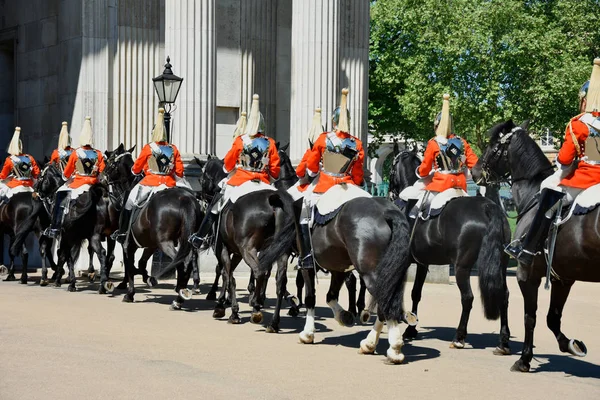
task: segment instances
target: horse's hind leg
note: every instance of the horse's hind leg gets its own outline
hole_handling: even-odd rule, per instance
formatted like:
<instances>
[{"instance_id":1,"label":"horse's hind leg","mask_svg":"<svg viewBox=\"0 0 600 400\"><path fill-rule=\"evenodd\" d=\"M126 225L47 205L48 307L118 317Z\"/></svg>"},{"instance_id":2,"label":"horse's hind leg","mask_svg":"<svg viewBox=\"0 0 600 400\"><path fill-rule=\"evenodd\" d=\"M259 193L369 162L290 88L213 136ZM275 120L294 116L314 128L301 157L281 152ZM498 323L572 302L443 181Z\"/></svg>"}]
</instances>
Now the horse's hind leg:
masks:
<instances>
[{"instance_id":1,"label":"horse's hind leg","mask_svg":"<svg viewBox=\"0 0 600 400\"><path fill-rule=\"evenodd\" d=\"M45 236L41 236L39 242L39 248L42 266L41 277L40 282L40 286L48 286L48 268L47 264L51 257L47 257L48 241Z\"/></svg>"},{"instance_id":2,"label":"horse's hind leg","mask_svg":"<svg viewBox=\"0 0 600 400\"><path fill-rule=\"evenodd\" d=\"M154 253L155 249L151 248L145 248L141 257L138 263L138 271L142 276L143 282L147 284L148 287L152 287L157 286L158 282L155 277L148 274L147 268L147 264L150 258Z\"/></svg>"},{"instance_id":3,"label":"horse's hind leg","mask_svg":"<svg viewBox=\"0 0 600 400\"><path fill-rule=\"evenodd\" d=\"M296 277L297 298L298 298L299 303L299 307L300 307L304 305L302 300L303 298L303 294L302 292L304 288L304 280L302 272L300 269L298 269Z\"/></svg>"},{"instance_id":4,"label":"horse's hind leg","mask_svg":"<svg viewBox=\"0 0 600 400\"><path fill-rule=\"evenodd\" d=\"M223 271L222 264L218 262L215 268L215 279L213 284L209 292L206 297L206 300L217 300L217 296L216 295L218 288L218 283Z\"/></svg>"},{"instance_id":5,"label":"horse's hind leg","mask_svg":"<svg viewBox=\"0 0 600 400\"><path fill-rule=\"evenodd\" d=\"M115 258L114 251L117 242L109 237L107 237L106 263L107 275L110 279L110 273L112 269Z\"/></svg>"},{"instance_id":6,"label":"horse's hind leg","mask_svg":"<svg viewBox=\"0 0 600 400\"><path fill-rule=\"evenodd\" d=\"M27 284L28 278L27 267L28 269L28 252L25 244L23 244L22 247L21 255L22 265L22 274L20 279L20 283L23 284Z\"/></svg>"},{"instance_id":7,"label":"horse's hind leg","mask_svg":"<svg viewBox=\"0 0 600 400\"><path fill-rule=\"evenodd\" d=\"M10 263L8 269L8 274L4 281L15 281L16 279L15 275L14 274L15 267L14 262L15 256L10 249L12 249L14 240L14 239L13 235L9 236L9 252L8 250Z\"/></svg>"},{"instance_id":8,"label":"horse's hind leg","mask_svg":"<svg viewBox=\"0 0 600 400\"><path fill-rule=\"evenodd\" d=\"M561 322L562 312L574 281L560 281L552 280L551 297L549 309L547 316L547 326L552 331L556 338L561 352L567 352L573 355L581 357L585 356L587 353L587 349L583 342L574 339L570 339L563 334L561 330Z\"/></svg>"},{"instance_id":9,"label":"horse's hind leg","mask_svg":"<svg viewBox=\"0 0 600 400\"><path fill-rule=\"evenodd\" d=\"M379 341L380 335L383 329L385 318L378 308L378 315L374 325L372 329L366 338L360 342L360 346L359 353L364 354L373 354L376 348Z\"/></svg>"},{"instance_id":10,"label":"horse's hind leg","mask_svg":"<svg viewBox=\"0 0 600 400\"><path fill-rule=\"evenodd\" d=\"M78 250L76 245L71 247L71 251L67 253L67 257L66 259L69 271L69 281L68 292L76 292L76 280L74 270L75 259L78 254L79 248Z\"/></svg>"},{"instance_id":11,"label":"horse's hind leg","mask_svg":"<svg viewBox=\"0 0 600 400\"><path fill-rule=\"evenodd\" d=\"M251 274L251 280L255 277L256 283L253 293L250 293L250 305L253 309L251 315L251 322L258 324L262 322L263 316L261 310L264 306L267 279L269 271L265 271L259 270L259 263L256 249L252 249L243 251L243 258L255 274Z\"/></svg>"},{"instance_id":12,"label":"horse's hind leg","mask_svg":"<svg viewBox=\"0 0 600 400\"><path fill-rule=\"evenodd\" d=\"M199 268L197 260L197 252L194 250L192 250L193 254L194 254L191 267L192 267L192 271L193 287L192 289L195 294L200 294L200 279Z\"/></svg>"},{"instance_id":13,"label":"horse's hind leg","mask_svg":"<svg viewBox=\"0 0 600 400\"><path fill-rule=\"evenodd\" d=\"M303 330L299 335L300 343L309 344L314 342L315 326L315 309L316 301L314 281L315 279L315 273L314 269L306 270L307 269L302 269L303 278L305 286L305 299L307 312L306 315L305 325Z\"/></svg>"},{"instance_id":14,"label":"horse's hind leg","mask_svg":"<svg viewBox=\"0 0 600 400\"><path fill-rule=\"evenodd\" d=\"M338 302L339 294L341 288L346 278L344 273L331 271L330 287L327 293L326 298L327 303L333 312L335 320L342 326L350 327L354 325L354 316L349 312L343 309Z\"/></svg>"},{"instance_id":15,"label":"horse's hind leg","mask_svg":"<svg viewBox=\"0 0 600 400\"><path fill-rule=\"evenodd\" d=\"M112 292L114 288L112 284L109 280L108 271L106 263L106 252L104 248L101 243L100 234L94 234L89 242L89 246L97 256L99 260L100 264L100 283L99 294L104 294Z\"/></svg>"},{"instance_id":16,"label":"horse's hind leg","mask_svg":"<svg viewBox=\"0 0 600 400\"><path fill-rule=\"evenodd\" d=\"M134 282L134 275L135 277L134 268L134 259L136 247L130 243L124 251L124 260L125 276L127 279L127 292L124 296L122 301L125 302L132 303L134 300L135 291Z\"/></svg>"},{"instance_id":17,"label":"horse's hind leg","mask_svg":"<svg viewBox=\"0 0 600 400\"><path fill-rule=\"evenodd\" d=\"M510 355L511 353L509 344L510 336L510 330L508 324L508 314L509 292L508 288L506 284L506 276L504 272L504 290L505 294L504 301L501 308L500 317L501 326L500 331L500 337L499 344L494 350L494 355Z\"/></svg>"},{"instance_id":18,"label":"horse's hind leg","mask_svg":"<svg viewBox=\"0 0 600 400\"><path fill-rule=\"evenodd\" d=\"M251 298L256 289L255 276L254 271L252 268L250 271L250 276L248 285L247 289L250 295Z\"/></svg>"},{"instance_id":19,"label":"horse's hind leg","mask_svg":"<svg viewBox=\"0 0 600 400\"><path fill-rule=\"evenodd\" d=\"M93 262L94 258L94 249L90 241L87 248L88 252L88 259L89 261L87 273L88 273L88 280L90 283L94 283L96 279L96 275L94 266Z\"/></svg>"},{"instance_id":20,"label":"horse's hind leg","mask_svg":"<svg viewBox=\"0 0 600 400\"><path fill-rule=\"evenodd\" d=\"M360 323L365 324L369 321L371 315L369 310L366 306L366 285L363 278L361 276L359 280L360 284L359 294L356 305L360 313L359 318Z\"/></svg>"},{"instance_id":21,"label":"horse's hind leg","mask_svg":"<svg viewBox=\"0 0 600 400\"><path fill-rule=\"evenodd\" d=\"M280 314L283 298L287 291L286 289L287 283L287 261L289 256L286 254L277 261L276 282L277 297L275 310L273 316L272 320L268 327L266 328L266 332L270 333L274 333L279 332Z\"/></svg>"},{"instance_id":22,"label":"horse's hind leg","mask_svg":"<svg viewBox=\"0 0 600 400\"><path fill-rule=\"evenodd\" d=\"M349 301L348 311L356 318L358 314L357 310L356 293L356 286L357 280L355 276L352 271L345 273L345 284L348 291Z\"/></svg>"},{"instance_id":23,"label":"horse's hind leg","mask_svg":"<svg viewBox=\"0 0 600 400\"><path fill-rule=\"evenodd\" d=\"M231 315L229 318L228 322L232 324L237 324L241 323L241 319L239 316L239 305L236 296L236 282L233 273L238 264L243 258L234 254L230 260L228 251L223 247L221 254L221 260L224 264L224 287L227 282L228 293L231 304ZM220 302L217 307L221 304Z\"/></svg>"},{"instance_id":24,"label":"horse's hind leg","mask_svg":"<svg viewBox=\"0 0 600 400\"><path fill-rule=\"evenodd\" d=\"M418 305L421 299L422 295L422 291L427 274L428 270L428 265L417 263L416 274L411 293L412 307L412 313L418 316ZM411 340L416 338L418 333L416 326L409 325L406 329L403 335L403 340ZM462 288L461 291L462 294Z\"/></svg>"},{"instance_id":25,"label":"horse's hind leg","mask_svg":"<svg viewBox=\"0 0 600 400\"><path fill-rule=\"evenodd\" d=\"M456 269L456 279L457 285L461 293L461 299L462 309L461 316L455 337L450 346L452 348L462 349L465 345L465 340L467 333L467 326L474 297L471 289L470 280L470 269L457 264L455 267Z\"/></svg>"}]
</instances>

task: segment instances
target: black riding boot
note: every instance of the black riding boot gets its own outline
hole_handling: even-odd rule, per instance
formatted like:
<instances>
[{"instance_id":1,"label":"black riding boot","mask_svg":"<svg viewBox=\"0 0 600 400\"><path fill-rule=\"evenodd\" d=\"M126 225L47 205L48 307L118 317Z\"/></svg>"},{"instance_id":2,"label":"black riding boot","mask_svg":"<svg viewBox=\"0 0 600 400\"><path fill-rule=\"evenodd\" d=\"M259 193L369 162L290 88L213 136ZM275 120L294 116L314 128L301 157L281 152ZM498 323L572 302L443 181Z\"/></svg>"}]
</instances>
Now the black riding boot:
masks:
<instances>
[{"instance_id":1,"label":"black riding boot","mask_svg":"<svg viewBox=\"0 0 600 400\"><path fill-rule=\"evenodd\" d=\"M119 227L118 231L114 232L111 236L112 239L117 241L122 244L124 244L126 238L129 232L129 228L132 211L125 208L123 208L120 217L119 223Z\"/></svg>"},{"instance_id":2,"label":"black riding boot","mask_svg":"<svg viewBox=\"0 0 600 400\"><path fill-rule=\"evenodd\" d=\"M410 218L410 214L413 209L414 208L418 201L418 199L408 199L405 203L405 214L408 220Z\"/></svg>"},{"instance_id":3,"label":"black riding boot","mask_svg":"<svg viewBox=\"0 0 600 400\"><path fill-rule=\"evenodd\" d=\"M205 216L198 231L190 236L188 240L192 245L193 247L197 249L201 247L210 231L215 221L217 220L218 214L215 214L209 211Z\"/></svg>"},{"instance_id":4,"label":"black riding boot","mask_svg":"<svg viewBox=\"0 0 600 400\"><path fill-rule=\"evenodd\" d=\"M308 224L300 224L300 246L299 269L314 269L314 263L312 251L312 246L310 238L310 229Z\"/></svg>"},{"instance_id":5,"label":"black riding boot","mask_svg":"<svg viewBox=\"0 0 600 400\"><path fill-rule=\"evenodd\" d=\"M520 265L527 266L532 264L535 255L539 250L542 245L544 240L547 236L548 232L554 217L547 218L546 214L564 195L564 193L549 189L543 189L540 195L538 208L530 227L522 242L519 238L505 248L505 252L519 261Z\"/></svg>"},{"instance_id":6,"label":"black riding boot","mask_svg":"<svg viewBox=\"0 0 600 400\"><path fill-rule=\"evenodd\" d=\"M56 193L56 194L51 223L50 227L45 230L44 235L45 235L51 238L56 238L59 236L61 229L64 216L64 202L69 193L68 191L60 191Z\"/></svg>"}]
</instances>

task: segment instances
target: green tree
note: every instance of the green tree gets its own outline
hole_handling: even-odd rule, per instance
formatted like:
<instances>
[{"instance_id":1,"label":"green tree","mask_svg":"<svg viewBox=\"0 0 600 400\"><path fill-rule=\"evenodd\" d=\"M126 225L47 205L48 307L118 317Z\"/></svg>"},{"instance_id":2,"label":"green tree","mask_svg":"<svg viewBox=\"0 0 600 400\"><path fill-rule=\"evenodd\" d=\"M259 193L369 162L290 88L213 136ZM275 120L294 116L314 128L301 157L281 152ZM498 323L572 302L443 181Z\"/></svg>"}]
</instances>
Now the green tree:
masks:
<instances>
[{"instance_id":1,"label":"green tree","mask_svg":"<svg viewBox=\"0 0 600 400\"><path fill-rule=\"evenodd\" d=\"M377 0L371 2L369 125L376 138L389 133L425 140L433 136L433 119L441 107L443 93L451 93L451 109L457 134L466 138L481 150L485 142L485 133L494 123L511 118L517 121L531 119L533 131L548 128L557 136L562 136L565 124L577 111L577 95L580 85L589 78L593 58L600 55L600 25L595 21L600 9L600 0L447 0Z\"/></svg>"}]
</instances>

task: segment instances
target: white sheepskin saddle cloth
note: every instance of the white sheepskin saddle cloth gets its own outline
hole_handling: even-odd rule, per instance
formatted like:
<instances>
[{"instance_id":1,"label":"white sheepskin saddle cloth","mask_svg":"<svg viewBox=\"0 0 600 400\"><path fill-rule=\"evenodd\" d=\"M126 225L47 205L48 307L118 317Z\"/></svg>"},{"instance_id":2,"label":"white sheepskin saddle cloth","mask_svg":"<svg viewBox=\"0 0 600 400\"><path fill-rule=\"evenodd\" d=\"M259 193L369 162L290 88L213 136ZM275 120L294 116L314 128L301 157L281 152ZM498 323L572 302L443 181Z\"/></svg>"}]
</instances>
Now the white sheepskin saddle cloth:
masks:
<instances>
[{"instance_id":1,"label":"white sheepskin saddle cloth","mask_svg":"<svg viewBox=\"0 0 600 400\"><path fill-rule=\"evenodd\" d=\"M18 193L24 193L26 192L33 193L33 189L31 187L25 186L20 185L13 188L8 188L8 189L5 194L8 199L9 199L14 195Z\"/></svg>"},{"instance_id":2,"label":"white sheepskin saddle cloth","mask_svg":"<svg viewBox=\"0 0 600 400\"><path fill-rule=\"evenodd\" d=\"M364 197L370 198L373 196L358 186L351 184L337 184L328 190L317 200L316 205L319 214L324 216L332 213L342 207L347 202L354 199Z\"/></svg>"},{"instance_id":3,"label":"white sheepskin saddle cloth","mask_svg":"<svg viewBox=\"0 0 600 400\"><path fill-rule=\"evenodd\" d=\"M274 191L278 190L274 187L261 181L247 181L241 185L235 186L227 185L224 192L222 204L219 211L226 205L229 200L231 203L235 203L237 200L245 195L258 191L263 190L269 190Z\"/></svg>"},{"instance_id":4,"label":"white sheepskin saddle cloth","mask_svg":"<svg viewBox=\"0 0 600 400\"><path fill-rule=\"evenodd\" d=\"M448 202L455 198L469 196L466 192L460 188L451 188L437 194L433 199L430 204L429 209L429 213L427 217L434 217L440 214L443 209Z\"/></svg>"}]
</instances>

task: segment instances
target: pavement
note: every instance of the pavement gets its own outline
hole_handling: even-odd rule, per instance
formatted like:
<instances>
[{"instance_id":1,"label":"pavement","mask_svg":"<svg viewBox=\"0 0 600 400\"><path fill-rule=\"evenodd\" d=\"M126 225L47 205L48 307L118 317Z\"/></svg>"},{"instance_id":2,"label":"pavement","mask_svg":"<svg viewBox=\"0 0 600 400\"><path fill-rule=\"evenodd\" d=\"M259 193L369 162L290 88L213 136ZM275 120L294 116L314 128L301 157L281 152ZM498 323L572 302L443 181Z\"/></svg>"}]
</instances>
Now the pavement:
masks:
<instances>
[{"instance_id":1,"label":"pavement","mask_svg":"<svg viewBox=\"0 0 600 400\"><path fill-rule=\"evenodd\" d=\"M36 273L27 286L12 282L0 282L0 400L27 399L196 399L371 399L386 398L449 399L507 399L511 398L544 399L600 399L600 311L597 306L599 285L576 282L566 306L563 319L565 333L585 342L589 353L584 359L560 354L554 337L544 324L550 293L541 289L537 331L535 335L536 353L531 372L526 374L510 372L510 366L517 360L523 336L523 302L514 277L509 277L510 299L509 321L513 337L511 343L513 356L494 356L492 352L497 342L499 322L484 320L475 276L472 280L475 300L469 323L468 346L461 350L449 348L460 313L460 298L456 284L426 284L419 312L420 334L418 339L404 346L405 364L395 366L386 364L384 355L388 345L385 330L375 355L357 355L358 343L368 334L369 326L340 327L325 304L328 279L319 279L315 345L298 345L298 333L302 328L304 319L288 317L284 310L280 334L266 334L262 325L250 324L245 278L237 277L243 322L240 326L211 318L214 303L204 299L213 276L203 274L202 294L185 303L182 311L169 311L169 305L174 298L173 281L162 282L157 288L146 289L139 280L134 304L121 303L122 292L115 291L114 296L97 295L97 285L80 280L77 293L68 293L65 288L35 286ZM274 282L270 279L265 317L270 320L273 304ZM343 288L341 304L346 305L346 292Z\"/></svg>"}]
</instances>

